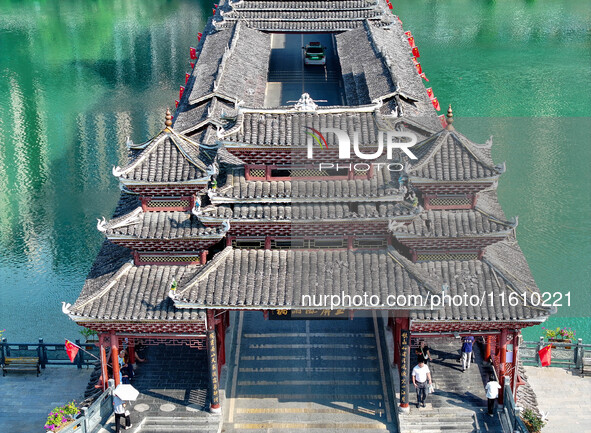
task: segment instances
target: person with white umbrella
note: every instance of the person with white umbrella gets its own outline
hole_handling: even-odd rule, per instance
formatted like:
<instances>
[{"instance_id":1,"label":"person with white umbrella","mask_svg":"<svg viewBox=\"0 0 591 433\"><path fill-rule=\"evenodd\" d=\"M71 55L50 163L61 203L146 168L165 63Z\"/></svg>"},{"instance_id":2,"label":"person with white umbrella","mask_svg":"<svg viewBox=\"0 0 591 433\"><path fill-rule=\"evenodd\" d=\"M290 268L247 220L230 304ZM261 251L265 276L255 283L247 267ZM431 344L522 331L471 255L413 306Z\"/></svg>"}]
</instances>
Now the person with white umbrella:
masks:
<instances>
[{"instance_id":1,"label":"person with white umbrella","mask_svg":"<svg viewBox=\"0 0 591 433\"><path fill-rule=\"evenodd\" d=\"M120 433L121 425L121 418L125 418L125 425L124 429L130 429L132 426L129 412L125 408L126 404L123 400L135 401L139 395L139 391L129 384L119 384L114 391L113 401L115 416L115 423L116 433Z\"/></svg>"}]
</instances>

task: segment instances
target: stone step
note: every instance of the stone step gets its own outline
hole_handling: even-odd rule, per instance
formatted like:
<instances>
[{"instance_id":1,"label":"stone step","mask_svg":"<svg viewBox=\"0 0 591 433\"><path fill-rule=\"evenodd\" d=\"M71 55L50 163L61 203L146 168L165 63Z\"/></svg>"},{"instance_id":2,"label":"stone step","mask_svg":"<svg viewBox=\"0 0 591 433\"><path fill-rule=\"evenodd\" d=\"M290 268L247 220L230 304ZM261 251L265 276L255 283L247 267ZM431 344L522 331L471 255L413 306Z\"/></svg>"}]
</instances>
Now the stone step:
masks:
<instances>
[{"instance_id":1,"label":"stone step","mask_svg":"<svg viewBox=\"0 0 591 433\"><path fill-rule=\"evenodd\" d=\"M387 424L368 421L346 422L304 422L293 420L282 422L260 422L238 423L224 423L224 432L245 432L249 431L258 432L263 431L267 433L281 432L282 433L318 431L317 432L329 431L334 432L349 431L357 433L367 433L379 431L388 431L389 427Z\"/></svg>"},{"instance_id":2,"label":"stone step","mask_svg":"<svg viewBox=\"0 0 591 433\"><path fill-rule=\"evenodd\" d=\"M204 415L206 416L184 417L146 417L139 427L134 433L160 433L173 432L186 433L198 431L205 433L216 433L219 428L220 417L213 415Z\"/></svg>"}]
</instances>

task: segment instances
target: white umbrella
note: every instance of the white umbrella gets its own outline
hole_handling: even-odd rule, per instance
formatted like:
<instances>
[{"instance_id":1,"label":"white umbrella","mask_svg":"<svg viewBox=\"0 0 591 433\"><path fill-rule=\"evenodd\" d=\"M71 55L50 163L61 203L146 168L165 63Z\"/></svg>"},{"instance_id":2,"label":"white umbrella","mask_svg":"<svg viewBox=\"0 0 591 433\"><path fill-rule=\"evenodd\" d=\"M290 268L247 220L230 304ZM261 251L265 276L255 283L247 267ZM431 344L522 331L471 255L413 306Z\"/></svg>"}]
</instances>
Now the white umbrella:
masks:
<instances>
[{"instance_id":1,"label":"white umbrella","mask_svg":"<svg viewBox=\"0 0 591 433\"><path fill-rule=\"evenodd\" d=\"M114 394L122 400L131 401L135 401L139 395L139 391L129 384L119 384L115 389Z\"/></svg>"}]
</instances>

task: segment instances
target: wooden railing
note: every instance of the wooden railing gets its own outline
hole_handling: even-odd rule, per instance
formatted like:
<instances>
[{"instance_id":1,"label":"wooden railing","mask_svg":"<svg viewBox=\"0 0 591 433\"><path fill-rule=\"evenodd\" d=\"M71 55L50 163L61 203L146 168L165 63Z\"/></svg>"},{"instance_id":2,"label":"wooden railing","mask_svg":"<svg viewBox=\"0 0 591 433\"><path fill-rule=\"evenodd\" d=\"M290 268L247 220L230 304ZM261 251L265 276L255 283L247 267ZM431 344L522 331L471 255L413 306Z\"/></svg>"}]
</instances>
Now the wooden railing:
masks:
<instances>
[{"instance_id":1,"label":"wooden railing","mask_svg":"<svg viewBox=\"0 0 591 433\"><path fill-rule=\"evenodd\" d=\"M524 365L537 366L541 367L541 361L538 354L539 350L549 345L553 346L551 353L551 367L569 368L581 368L583 359L586 355L591 357L591 344L583 344L581 338L574 342L553 342L545 341L543 336L538 342L530 341L524 341L520 346L520 360Z\"/></svg>"},{"instance_id":2,"label":"wooden railing","mask_svg":"<svg viewBox=\"0 0 591 433\"><path fill-rule=\"evenodd\" d=\"M0 343L0 363L3 363L7 357L38 357L42 369L49 365L75 365L79 368L85 366L94 365L97 359L80 349L73 363L70 361L66 352L64 343L45 343L41 337L38 343L8 343L5 337ZM92 354L98 357L99 352L98 348L92 343L82 343L78 340L75 340L75 344Z\"/></svg>"}]
</instances>

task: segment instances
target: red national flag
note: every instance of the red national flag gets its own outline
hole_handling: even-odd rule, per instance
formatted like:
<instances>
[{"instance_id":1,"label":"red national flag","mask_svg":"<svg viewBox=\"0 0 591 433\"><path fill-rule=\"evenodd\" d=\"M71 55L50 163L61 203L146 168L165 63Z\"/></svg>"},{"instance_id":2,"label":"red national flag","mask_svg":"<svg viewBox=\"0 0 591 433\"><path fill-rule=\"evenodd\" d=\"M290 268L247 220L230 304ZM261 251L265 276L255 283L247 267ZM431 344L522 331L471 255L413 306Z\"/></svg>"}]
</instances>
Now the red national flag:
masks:
<instances>
[{"instance_id":1,"label":"red national flag","mask_svg":"<svg viewBox=\"0 0 591 433\"><path fill-rule=\"evenodd\" d=\"M218 4L214 4L214 8L218 8Z\"/></svg>"},{"instance_id":2,"label":"red national flag","mask_svg":"<svg viewBox=\"0 0 591 433\"><path fill-rule=\"evenodd\" d=\"M198 41L200 41L202 37L202 33L200 31L198 34Z\"/></svg>"},{"instance_id":3,"label":"red national flag","mask_svg":"<svg viewBox=\"0 0 591 433\"><path fill-rule=\"evenodd\" d=\"M216 9L214 8L212 8L212 15L215 15L216 13Z\"/></svg>"},{"instance_id":4,"label":"red national flag","mask_svg":"<svg viewBox=\"0 0 591 433\"><path fill-rule=\"evenodd\" d=\"M443 128L446 128L447 126L447 122L445 117L446 116L442 114L442 115L439 116L439 119Z\"/></svg>"},{"instance_id":5,"label":"red national flag","mask_svg":"<svg viewBox=\"0 0 591 433\"><path fill-rule=\"evenodd\" d=\"M549 345L545 347L538 351L539 359L540 357L541 364L543 367L552 365L551 364L551 345Z\"/></svg>"},{"instance_id":6,"label":"red national flag","mask_svg":"<svg viewBox=\"0 0 591 433\"><path fill-rule=\"evenodd\" d=\"M185 87L181 86L180 87L179 96L179 100L182 99L183 94L185 89Z\"/></svg>"},{"instance_id":7,"label":"red national flag","mask_svg":"<svg viewBox=\"0 0 591 433\"><path fill-rule=\"evenodd\" d=\"M190 75L191 74L187 73L185 75L185 83L186 85L190 77Z\"/></svg>"},{"instance_id":8,"label":"red national flag","mask_svg":"<svg viewBox=\"0 0 591 433\"><path fill-rule=\"evenodd\" d=\"M429 82L429 81L426 76L424 72L420 74L420 77L424 79L425 81Z\"/></svg>"},{"instance_id":9,"label":"red national flag","mask_svg":"<svg viewBox=\"0 0 591 433\"><path fill-rule=\"evenodd\" d=\"M412 35L411 31L407 31L404 33L407 37L408 38L412 37Z\"/></svg>"},{"instance_id":10,"label":"red national flag","mask_svg":"<svg viewBox=\"0 0 591 433\"><path fill-rule=\"evenodd\" d=\"M411 48L415 48L416 47L414 39L414 37L410 36L409 38L408 36L408 41L411 47Z\"/></svg>"},{"instance_id":11,"label":"red national flag","mask_svg":"<svg viewBox=\"0 0 591 433\"><path fill-rule=\"evenodd\" d=\"M195 67L195 63L194 62L190 62L191 69L193 69Z\"/></svg>"},{"instance_id":12,"label":"red national flag","mask_svg":"<svg viewBox=\"0 0 591 433\"><path fill-rule=\"evenodd\" d=\"M71 362L73 362L77 355L80 348L76 345L67 340L65 340L65 348L68 356Z\"/></svg>"},{"instance_id":13,"label":"red national flag","mask_svg":"<svg viewBox=\"0 0 591 433\"><path fill-rule=\"evenodd\" d=\"M419 52L418 47L414 46L413 48L412 46L412 53L414 57L419 58L420 56Z\"/></svg>"},{"instance_id":14,"label":"red national flag","mask_svg":"<svg viewBox=\"0 0 591 433\"><path fill-rule=\"evenodd\" d=\"M428 95L430 99L433 99L434 95L432 88L427 88L426 90Z\"/></svg>"},{"instance_id":15,"label":"red national flag","mask_svg":"<svg viewBox=\"0 0 591 433\"><path fill-rule=\"evenodd\" d=\"M175 108L178 108L179 101L177 100L175 100Z\"/></svg>"},{"instance_id":16,"label":"red national flag","mask_svg":"<svg viewBox=\"0 0 591 433\"><path fill-rule=\"evenodd\" d=\"M197 48L191 47L190 48L190 58L194 60L197 58L196 49Z\"/></svg>"},{"instance_id":17,"label":"red national flag","mask_svg":"<svg viewBox=\"0 0 591 433\"><path fill-rule=\"evenodd\" d=\"M420 64L421 63L416 63L415 66L416 69L418 74L420 75L422 72L422 68Z\"/></svg>"},{"instance_id":18,"label":"red national flag","mask_svg":"<svg viewBox=\"0 0 591 433\"><path fill-rule=\"evenodd\" d=\"M431 101L434 107L437 111L439 111L441 110L440 105L436 97L435 97L431 99Z\"/></svg>"},{"instance_id":19,"label":"red national flag","mask_svg":"<svg viewBox=\"0 0 591 433\"><path fill-rule=\"evenodd\" d=\"M417 61L416 57L413 57L412 60L413 60L413 64L416 66L419 62Z\"/></svg>"},{"instance_id":20,"label":"red national flag","mask_svg":"<svg viewBox=\"0 0 591 433\"><path fill-rule=\"evenodd\" d=\"M390 3L388 3L388 5L389 9L393 9L393 5Z\"/></svg>"}]
</instances>

